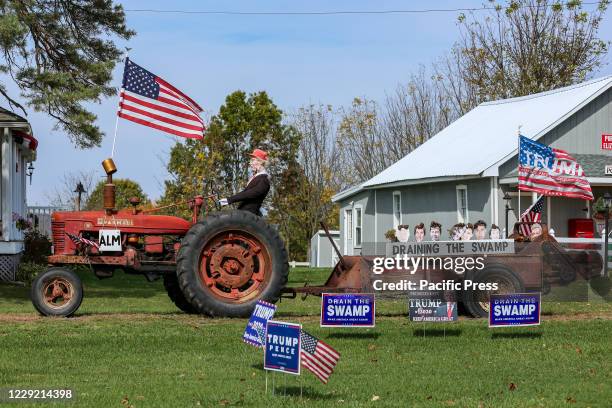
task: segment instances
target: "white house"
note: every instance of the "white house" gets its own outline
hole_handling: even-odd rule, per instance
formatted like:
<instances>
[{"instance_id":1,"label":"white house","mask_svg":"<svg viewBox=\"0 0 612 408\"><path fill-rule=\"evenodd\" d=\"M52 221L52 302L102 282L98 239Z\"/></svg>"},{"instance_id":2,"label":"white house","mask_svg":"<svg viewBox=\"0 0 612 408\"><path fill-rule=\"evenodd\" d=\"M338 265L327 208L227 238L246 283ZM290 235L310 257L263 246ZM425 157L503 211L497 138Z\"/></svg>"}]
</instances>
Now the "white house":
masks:
<instances>
[{"instance_id":1,"label":"white house","mask_svg":"<svg viewBox=\"0 0 612 408\"><path fill-rule=\"evenodd\" d=\"M612 75L579 84L533 95L489 102L481 104L451 124L406 156L369 180L335 195L332 200L340 205L340 241L343 254L356 254L369 252L365 249L368 244L385 243L385 232L402 224L409 224L411 231L416 224L423 222L428 233L431 221L441 222L443 238L448 238L447 230L457 222L472 223L483 219L488 225L495 224L503 229L506 221L504 197L510 197L508 223L511 228L519 215L531 205L535 195L530 192L520 192L521 202L518 209L517 168L518 127L524 136L569 153L581 164L591 185L595 198L601 197L606 191L612 191L612 176L605 174L605 165L612 165L612 150L602 150L602 134L612 134ZM559 197L547 197L541 218L561 236L567 236L569 219L588 218L592 215L592 202ZM377 245L372 251L380 251Z\"/></svg>"},{"instance_id":2,"label":"white house","mask_svg":"<svg viewBox=\"0 0 612 408\"><path fill-rule=\"evenodd\" d=\"M27 215L26 194L26 179L30 165L36 158L37 141L32 135L32 130L26 119L12 112L0 107L0 138L1 142L0 153L1 170L0 187L0 280L13 280L21 252L23 251L23 233L17 229L16 221L20 218L26 219Z\"/></svg>"}]
</instances>

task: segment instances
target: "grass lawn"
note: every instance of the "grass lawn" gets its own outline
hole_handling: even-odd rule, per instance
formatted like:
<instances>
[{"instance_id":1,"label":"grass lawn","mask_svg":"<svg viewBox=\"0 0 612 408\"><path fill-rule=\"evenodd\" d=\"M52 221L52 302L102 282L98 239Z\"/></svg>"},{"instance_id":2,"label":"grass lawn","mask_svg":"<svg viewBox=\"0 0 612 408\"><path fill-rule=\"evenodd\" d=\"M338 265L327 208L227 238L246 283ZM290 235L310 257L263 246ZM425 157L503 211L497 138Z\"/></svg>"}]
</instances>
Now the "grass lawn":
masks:
<instances>
[{"instance_id":1,"label":"grass lawn","mask_svg":"<svg viewBox=\"0 0 612 408\"><path fill-rule=\"evenodd\" d=\"M326 386L305 370L300 377L267 374L270 390L265 394L266 373L262 369L263 352L240 341L247 319L212 319L181 314L168 299L161 282L147 283L142 277L122 275L103 281L84 274L85 297L76 317L68 319L40 318L29 302L27 288L0 284L0 387L35 388L69 387L76 391L75 403L39 403L31 406L140 407L258 406L380 406L559 407L610 406L612 399L612 306L608 303L544 303L541 327L488 330L486 321L463 318L453 325L430 325L414 324L407 321L405 302L378 301L376 329L321 329L318 322L320 298L285 300L278 304L276 319L302 323L305 330L322 339L341 353L340 363ZM292 269L289 285L319 284L329 275L329 270ZM276 395L270 395L274 379Z\"/></svg>"}]
</instances>

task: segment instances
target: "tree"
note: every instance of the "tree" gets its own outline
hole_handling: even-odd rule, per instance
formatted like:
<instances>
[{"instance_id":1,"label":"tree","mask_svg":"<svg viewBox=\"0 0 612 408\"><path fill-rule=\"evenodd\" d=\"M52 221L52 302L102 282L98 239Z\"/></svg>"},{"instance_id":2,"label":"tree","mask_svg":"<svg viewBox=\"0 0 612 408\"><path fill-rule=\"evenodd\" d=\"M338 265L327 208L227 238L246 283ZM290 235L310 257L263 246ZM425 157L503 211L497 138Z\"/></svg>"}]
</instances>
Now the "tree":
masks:
<instances>
[{"instance_id":1,"label":"tree","mask_svg":"<svg viewBox=\"0 0 612 408\"><path fill-rule=\"evenodd\" d=\"M331 202L331 198L336 191L339 172L338 155L334 142L335 120L334 112L330 106L315 105L300 108L290 119L291 126L296 130L300 137L297 162L292 162L283 176L284 180L278 185L278 198L270 212L270 219L277 220L290 252L292 259L307 259L311 237L319 228L319 221L325 221L331 229L338 227L338 207Z\"/></svg>"},{"instance_id":2,"label":"tree","mask_svg":"<svg viewBox=\"0 0 612 408\"><path fill-rule=\"evenodd\" d=\"M112 78L112 71L122 54L112 41L113 35L122 39L130 39L135 33L126 27L124 11L122 5L113 5L112 0L0 0L0 51L3 57L0 61L0 73L8 73L19 89L27 105L39 112L45 112L57 121L56 126L64 130L75 144L82 148L99 146L104 133L94 123L97 117L82 104L91 102L99 102L101 97L115 95L116 89L108 85ZM0 82L0 93L12 106L20 109L26 114L25 108L8 92L6 86Z\"/></svg>"},{"instance_id":3,"label":"tree","mask_svg":"<svg viewBox=\"0 0 612 408\"><path fill-rule=\"evenodd\" d=\"M284 190L284 184L294 182L287 175L295 169L299 139L298 135L293 128L282 122L283 114L264 91L247 95L244 91L236 91L227 96L217 115L212 117L206 133L202 140L189 140L177 143L172 149L167 167L170 179L165 181L165 191L160 203L167 204L186 200L198 194L208 195L214 193L223 198L242 190L248 179L248 171L249 155L255 147L268 151L270 160L267 169L272 179L272 190L263 206L270 210L275 209L274 213L270 212L270 222L280 224L285 222L287 208L282 205L283 198L279 192ZM187 211L183 210L180 215L187 216ZM208 209L213 206L209 200ZM291 237L284 235L285 240Z\"/></svg>"},{"instance_id":4,"label":"tree","mask_svg":"<svg viewBox=\"0 0 612 408\"><path fill-rule=\"evenodd\" d=\"M342 174L347 176L340 184L344 187L364 181L371 178L405 156L452 122L457 117L453 113L450 99L436 77L427 76L425 68L421 67L417 74L411 75L407 84L397 86L395 92L387 96L382 107L367 98L355 98L350 109L340 109L341 121L338 129L337 148L341 153L340 158L343 168Z\"/></svg>"},{"instance_id":5,"label":"tree","mask_svg":"<svg viewBox=\"0 0 612 408\"><path fill-rule=\"evenodd\" d=\"M491 0L492 11L482 19L481 11L459 16L460 38L449 53L434 64L430 70L421 67L417 73L410 76L407 84L398 86L393 94L388 95L382 107L366 98L356 98L350 109L342 109L337 141L345 178L343 187L367 180L402 158L452 122L482 102L537 93L577 83L586 79L603 63L609 44L597 37L599 25L608 6L609 0L601 0L592 12L584 11L581 1L573 0L565 3L542 0L511 0L504 4Z\"/></svg>"},{"instance_id":6,"label":"tree","mask_svg":"<svg viewBox=\"0 0 612 408\"><path fill-rule=\"evenodd\" d=\"M376 102L363 98L354 98L350 109L340 108L340 123L338 127L336 143L341 155L342 172L345 176L343 187L361 182L372 177L392 164L385 155L386 148L380 121L380 110Z\"/></svg>"},{"instance_id":7,"label":"tree","mask_svg":"<svg viewBox=\"0 0 612 408\"><path fill-rule=\"evenodd\" d=\"M81 183L85 191L81 197L82 203L86 203L88 201L94 187L94 178L96 174L95 172L81 170L81 171L68 172L64 174L58 186L51 192L46 193L47 198L52 205L69 209L76 210L76 199L77 193L75 192L78 183Z\"/></svg>"},{"instance_id":8,"label":"tree","mask_svg":"<svg viewBox=\"0 0 612 408\"><path fill-rule=\"evenodd\" d=\"M137 182L127 179L114 179L113 182L116 187L116 202L115 206L118 210L132 207L128 200L133 197L138 197L141 201L141 205L150 205L150 202L147 196ZM100 181L95 187L88 198L84 207L85 210L98 210L103 209L103 188L107 181Z\"/></svg>"},{"instance_id":9,"label":"tree","mask_svg":"<svg viewBox=\"0 0 612 408\"><path fill-rule=\"evenodd\" d=\"M172 201L186 199L195 194L201 194L206 186L223 196L231 195L241 190L248 179L248 171L249 155L254 148L261 148L269 153L270 161L267 171L274 177L282 173L290 161L295 159L298 141L294 131L288 126L282 125L282 111L277 108L264 91L247 95L241 91L237 91L227 96L218 114L212 117L204 139L200 140L188 140L183 143L177 143L171 150L168 169L171 179L166 182L166 192L163 199Z\"/></svg>"},{"instance_id":10,"label":"tree","mask_svg":"<svg viewBox=\"0 0 612 408\"><path fill-rule=\"evenodd\" d=\"M425 68L421 66L417 74L411 75L407 84L398 86L393 94L386 96L384 111L381 115L381 138L384 148L384 153L391 164L400 160L438 132L450 124L456 117L451 111L449 97L440 86L436 78L428 75Z\"/></svg>"},{"instance_id":11,"label":"tree","mask_svg":"<svg viewBox=\"0 0 612 408\"><path fill-rule=\"evenodd\" d=\"M609 43L597 37L600 22L609 4L609 0L600 0L594 11L586 12L580 0L572 0L564 3L546 0L510 0L504 6L499 2L490 0L495 9L484 19L472 14L459 16L460 38L443 64L439 64L438 71L449 94L454 97L456 111L462 114L481 102L526 95L554 89L583 81L603 63Z\"/></svg>"}]
</instances>

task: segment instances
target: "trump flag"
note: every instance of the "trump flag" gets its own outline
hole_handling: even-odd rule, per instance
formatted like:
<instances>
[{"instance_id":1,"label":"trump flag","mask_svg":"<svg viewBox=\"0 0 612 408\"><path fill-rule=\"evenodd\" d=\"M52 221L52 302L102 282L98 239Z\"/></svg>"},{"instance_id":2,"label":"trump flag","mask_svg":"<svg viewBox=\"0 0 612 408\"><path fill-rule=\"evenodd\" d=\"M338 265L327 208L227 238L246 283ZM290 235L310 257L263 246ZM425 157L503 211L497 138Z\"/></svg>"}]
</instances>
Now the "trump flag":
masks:
<instances>
[{"instance_id":1,"label":"trump flag","mask_svg":"<svg viewBox=\"0 0 612 408\"><path fill-rule=\"evenodd\" d=\"M121 118L174 135L189 138L201 139L205 128L204 123L199 114L202 110L199 105L185 94L161 78L155 75L126 58L118 114Z\"/></svg>"},{"instance_id":2,"label":"trump flag","mask_svg":"<svg viewBox=\"0 0 612 408\"><path fill-rule=\"evenodd\" d=\"M590 185L580 164L566 152L537 142L520 135L518 178L519 191L533 191L548 196L559 196L589 200L594 200Z\"/></svg>"}]
</instances>

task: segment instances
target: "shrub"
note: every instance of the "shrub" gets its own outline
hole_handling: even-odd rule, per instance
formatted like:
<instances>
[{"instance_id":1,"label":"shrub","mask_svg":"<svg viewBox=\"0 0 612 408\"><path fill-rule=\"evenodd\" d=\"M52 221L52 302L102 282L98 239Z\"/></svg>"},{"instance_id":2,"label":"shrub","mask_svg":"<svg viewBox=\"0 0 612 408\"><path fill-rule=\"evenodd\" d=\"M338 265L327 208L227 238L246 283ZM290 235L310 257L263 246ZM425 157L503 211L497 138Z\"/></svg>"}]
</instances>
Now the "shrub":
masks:
<instances>
[{"instance_id":1,"label":"shrub","mask_svg":"<svg viewBox=\"0 0 612 408\"><path fill-rule=\"evenodd\" d=\"M47 265L33 262L25 262L21 261L19 265L17 270L16 281L27 283L25 284L30 285L36 276L47 268Z\"/></svg>"},{"instance_id":2,"label":"shrub","mask_svg":"<svg viewBox=\"0 0 612 408\"><path fill-rule=\"evenodd\" d=\"M388 241L393 242L397 242L397 239L395 235L396 231L395 229L391 229L385 232L385 237Z\"/></svg>"},{"instance_id":3,"label":"shrub","mask_svg":"<svg viewBox=\"0 0 612 408\"><path fill-rule=\"evenodd\" d=\"M51 249L52 243L47 237L38 231L31 228L27 228L23 231L24 235L24 250L17 271L16 280L27 284L31 284L35 277L47 268L47 256L51 254Z\"/></svg>"},{"instance_id":4,"label":"shrub","mask_svg":"<svg viewBox=\"0 0 612 408\"><path fill-rule=\"evenodd\" d=\"M24 252L21 261L26 263L31 262L46 265L47 263L47 256L51 254L51 249L52 243L47 237L36 230L32 229L27 229L24 233Z\"/></svg>"}]
</instances>

